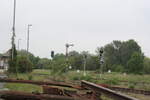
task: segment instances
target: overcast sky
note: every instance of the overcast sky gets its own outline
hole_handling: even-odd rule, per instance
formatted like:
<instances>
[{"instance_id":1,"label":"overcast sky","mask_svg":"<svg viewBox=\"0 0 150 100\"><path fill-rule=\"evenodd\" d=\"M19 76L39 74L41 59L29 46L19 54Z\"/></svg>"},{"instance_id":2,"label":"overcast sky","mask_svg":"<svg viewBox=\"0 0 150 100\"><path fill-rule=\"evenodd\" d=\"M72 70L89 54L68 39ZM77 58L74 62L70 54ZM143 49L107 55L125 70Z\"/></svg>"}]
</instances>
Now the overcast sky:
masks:
<instances>
[{"instance_id":1,"label":"overcast sky","mask_svg":"<svg viewBox=\"0 0 150 100\"><path fill-rule=\"evenodd\" d=\"M65 53L65 43L72 43L76 46L70 48L69 50L83 51L84 50L94 54L97 47L102 46L115 40L122 40L124 41L130 39L134 39L138 42L146 56L150 56L150 0L17 0L16 26L16 46L19 38L21 38L20 45L20 49L26 49L27 29L27 24L32 24L30 32L30 46L29 51L37 56L44 57L50 57L50 51L53 50L58 53L59 52ZM12 26L13 4L13 0L0 0L0 53L7 51L11 46Z\"/></svg>"}]
</instances>

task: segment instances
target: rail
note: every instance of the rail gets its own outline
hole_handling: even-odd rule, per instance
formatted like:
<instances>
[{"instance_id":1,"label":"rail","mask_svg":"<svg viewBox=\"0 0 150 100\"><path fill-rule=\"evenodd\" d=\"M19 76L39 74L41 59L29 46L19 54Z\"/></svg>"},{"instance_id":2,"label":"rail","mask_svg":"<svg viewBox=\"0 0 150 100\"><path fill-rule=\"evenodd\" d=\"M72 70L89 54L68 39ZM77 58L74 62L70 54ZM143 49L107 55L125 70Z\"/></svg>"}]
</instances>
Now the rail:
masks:
<instances>
[{"instance_id":1,"label":"rail","mask_svg":"<svg viewBox=\"0 0 150 100\"><path fill-rule=\"evenodd\" d=\"M125 95L117 92L109 89L107 88L105 88L103 87L90 82L85 81L81 81L81 87L92 90L96 92L101 93L108 96L109 97L110 97L115 100L138 100L138 99Z\"/></svg>"}]
</instances>

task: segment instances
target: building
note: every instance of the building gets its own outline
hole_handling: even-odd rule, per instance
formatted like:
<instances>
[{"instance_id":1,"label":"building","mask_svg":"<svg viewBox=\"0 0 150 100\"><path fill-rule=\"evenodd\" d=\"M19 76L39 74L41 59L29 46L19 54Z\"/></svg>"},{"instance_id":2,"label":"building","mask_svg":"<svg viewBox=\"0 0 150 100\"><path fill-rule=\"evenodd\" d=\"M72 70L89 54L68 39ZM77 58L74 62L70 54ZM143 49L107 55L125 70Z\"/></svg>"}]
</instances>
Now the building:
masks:
<instances>
[{"instance_id":1,"label":"building","mask_svg":"<svg viewBox=\"0 0 150 100\"><path fill-rule=\"evenodd\" d=\"M7 51L7 52L1 55L0 56L0 70L8 70L8 63L10 56L10 50Z\"/></svg>"}]
</instances>

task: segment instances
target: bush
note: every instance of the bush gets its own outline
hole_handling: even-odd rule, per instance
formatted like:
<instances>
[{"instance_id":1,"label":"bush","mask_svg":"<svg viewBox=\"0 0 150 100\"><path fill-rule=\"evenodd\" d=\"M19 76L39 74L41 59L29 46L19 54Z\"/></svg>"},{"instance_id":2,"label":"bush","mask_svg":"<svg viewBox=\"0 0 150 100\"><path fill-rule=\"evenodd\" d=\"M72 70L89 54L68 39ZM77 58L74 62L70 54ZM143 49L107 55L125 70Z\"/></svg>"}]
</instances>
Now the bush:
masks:
<instances>
[{"instance_id":1,"label":"bush","mask_svg":"<svg viewBox=\"0 0 150 100\"><path fill-rule=\"evenodd\" d=\"M143 72L146 74L150 74L150 58L145 57L144 60L144 67Z\"/></svg>"},{"instance_id":2,"label":"bush","mask_svg":"<svg viewBox=\"0 0 150 100\"><path fill-rule=\"evenodd\" d=\"M16 59L12 60L9 60L8 64L9 62L9 67L8 72L13 73L17 73L17 68Z\"/></svg>"},{"instance_id":3,"label":"bush","mask_svg":"<svg viewBox=\"0 0 150 100\"><path fill-rule=\"evenodd\" d=\"M81 78L79 76L75 76L71 79L74 80L79 80Z\"/></svg>"},{"instance_id":4,"label":"bush","mask_svg":"<svg viewBox=\"0 0 150 100\"><path fill-rule=\"evenodd\" d=\"M33 76L32 75L28 75L28 80L32 80L33 78Z\"/></svg>"},{"instance_id":5,"label":"bush","mask_svg":"<svg viewBox=\"0 0 150 100\"><path fill-rule=\"evenodd\" d=\"M142 73L143 69L143 63L144 59L143 55L139 54L141 53L135 52L134 52L129 60L127 64L127 68L129 73L140 74Z\"/></svg>"},{"instance_id":6,"label":"bush","mask_svg":"<svg viewBox=\"0 0 150 100\"><path fill-rule=\"evenodd\" d=\"M123 72L124 71L124 67L121 65L117 65L115 69L115 72Z\"/></svg>"},{"instance_id":7,"label":"bush","mask_svg":"<svg viewBox=\"0 0 150 100\"><path fill-rule=\"evenodd\" d=\"M110 79L103 82L106 84L113 85L118 85L119 84L119 80L115 78Z\"/></svg>"},{"instance_id":8,"label":"bush","mask_svg":"<svg viewBox=\"0 0 150 100\"><path fill-rule=\"evenodd\" d=\"M81 76L80 78L81 80L92 81L92 77L88 75L84 76Z\"/></svg>"},{"instance_id":9,"label":"bush","mask_svg":"<svg viewBox=\"0 0 150 100\"><path fill-rule=\"evenodd\" d=\"M132 89L136 88L135 87L135 85L133 84L129 84L129 88Z\"/></svg>"},{"instance_id":10,"label":"bush","mask_svg":"<svg viewBox=\"0 0 150 100\"><path fill-rule=\"evenodd\" d=\"M10 49L9 53L10 51L10 58L8 62L9 65L8 72L13 73L17 73L17 53L15 45L14 45L13 58L12 60L12 49Z\"/></svg>"},{"instance_id":11,"label":"bush","mask_svg":"<svg viewBox=\"0 0 150 100\"><path fill-rule=\"evenodd\" d=\"M28 57L22 56L21 56L19 57L18 58L17 64L18 68L18 72L22 73L31 72L32 70L32 68L33 64L26 58Z\"/></svg>"}]
</instances>

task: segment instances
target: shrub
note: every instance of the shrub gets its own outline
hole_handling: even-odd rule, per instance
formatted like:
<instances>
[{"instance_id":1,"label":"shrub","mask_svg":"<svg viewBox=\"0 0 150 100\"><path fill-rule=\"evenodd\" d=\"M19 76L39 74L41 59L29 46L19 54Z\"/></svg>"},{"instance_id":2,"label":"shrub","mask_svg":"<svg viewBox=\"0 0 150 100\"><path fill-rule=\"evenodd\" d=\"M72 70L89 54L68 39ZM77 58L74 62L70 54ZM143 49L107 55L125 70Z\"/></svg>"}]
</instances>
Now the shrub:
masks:
<instances>
[{"instance_id":1,"label":"shrub","mask_svg":"<svg viewBox=\"0 0 150 100\"><path fill-rule=\"evenodd\" d=\"M32 75L28 75L28 80L32 80L33 78L33 76Z\"/></svg>"},{"instance_id":2,"label":"shrub","mask_svg":"<svg viewBox=\"0 0 150 100\"><path fill-rule=\"evenodd\" d=\"M33 64L26 58L28 57L22 56L21 56L19 57L18 58L17 64L18 68L18 72L22 73L31 72L32 70L32 68Z\"/></svg>"},{"instance_id":3,"label":"shrub","mask_svg":"<svg viewBox=\"0 0 150 100\"><path fill-rule=\"evenodd\" d=\"M116 72L123 72L124 71L124 67L121 65L117 65L115 69Z\"/></svg>"},{"instance_id":4,"label":"shrub","mask_svg":"<svg viewBox=\"0 0 150 100\"><path fill-rule=\"evenodd\" d=\"M88 75L84 76L81 76L80 78L81 80L92 81L92 77Z\"/></svg>"},{"instance_id":5,"label":"shrub","mask_svg":"<svg viewBox=\"0 0 150 100\"><path fill-rule=\"evenodd\" d=\"M118 85L119 84L119 80L115 78L110 79L103 82L106 84L115 85Z\"/></svg>"},{"instance_id":6,"label":"shrub","mask_svg":"<svg viewBox=\"0 0 150 100\"><path fill-rule=\"evenodd\" d=\"M135 85L134 84L130 84L129 87L130 89L134 89L135 87Z\"/></svg>"},{"instance_id":7,"label":"shrub","mask_svg":"<svg viewBox=\"0 0 150 100\"><path fill-rule=\"evenodd\" d=\"M129 73L140 74L141 74L141 73L143 70L143 59L144 61L143 57L144 59L143 55L139 54L141 53L135 52L134 52L131 57L127 64L127 68Z\"/></svg>"},{"instance_id":8,"label":"shrub","mask_svg":"<svg viewBox=\"0 0 150 100\"><path fill-rule=\"evenodd\" d=\"M75 76L71 79L74 80L79 80L81 78L79 76Z\"/></svg>"}]
</instances>

